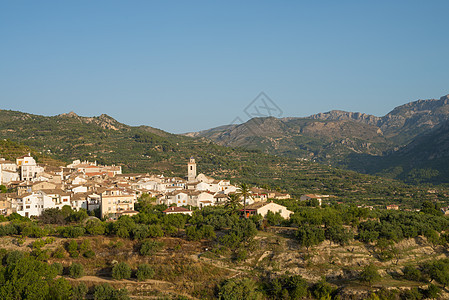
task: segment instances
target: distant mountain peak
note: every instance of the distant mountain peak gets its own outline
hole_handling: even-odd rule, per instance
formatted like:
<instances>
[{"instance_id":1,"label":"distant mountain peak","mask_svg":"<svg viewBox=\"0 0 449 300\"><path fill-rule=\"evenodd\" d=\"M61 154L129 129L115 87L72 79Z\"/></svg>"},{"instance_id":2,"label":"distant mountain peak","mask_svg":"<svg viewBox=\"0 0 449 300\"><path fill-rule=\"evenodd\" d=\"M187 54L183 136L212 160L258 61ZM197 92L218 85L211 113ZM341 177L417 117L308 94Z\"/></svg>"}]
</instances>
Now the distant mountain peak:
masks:
<instances>
[{"instance_id":1,"label":"distant mountain peak","mask_svg":"<svg viewBox=\"0 0 449 300\"><path fill-rule=\"evenodd\" d=\"M63 117L80 117L73 111L71 111L68 113L59 114L58 116Z\"/></svg>"},{"instance_id":2,"label":"distant mountain peak","mask_svg":"<svg viewBox=\"0 0 449 300\"><path fill-rule=\"evenodd\" d=\"M350 112L339 110L332 110L328 112L315 114L309 117L310 119L325 120L334 121L345 120L362 121L365 123L372 125L377 125L382 118L372 115L359 112Z\"/></svg>"}]
</instances>

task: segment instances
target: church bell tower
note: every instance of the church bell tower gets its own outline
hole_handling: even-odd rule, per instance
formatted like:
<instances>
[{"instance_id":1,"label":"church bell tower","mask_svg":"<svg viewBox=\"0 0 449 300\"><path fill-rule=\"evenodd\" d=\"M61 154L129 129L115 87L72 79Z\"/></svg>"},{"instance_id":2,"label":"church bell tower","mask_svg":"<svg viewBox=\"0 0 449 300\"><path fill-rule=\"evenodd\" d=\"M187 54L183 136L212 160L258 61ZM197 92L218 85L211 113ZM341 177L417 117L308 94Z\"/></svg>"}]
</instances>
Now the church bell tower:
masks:
<instances>
[{"instance_id":1,"label":"church bell tower","mask_svg":"<svg viewBox=\"0 0 449 300\"><path fill-rule=\"evenodd\" d=\"M188 182L194 182L196 179L197 175L195 159L192 157L191 157L188 164Z\"/></svg>"}]
</instances>

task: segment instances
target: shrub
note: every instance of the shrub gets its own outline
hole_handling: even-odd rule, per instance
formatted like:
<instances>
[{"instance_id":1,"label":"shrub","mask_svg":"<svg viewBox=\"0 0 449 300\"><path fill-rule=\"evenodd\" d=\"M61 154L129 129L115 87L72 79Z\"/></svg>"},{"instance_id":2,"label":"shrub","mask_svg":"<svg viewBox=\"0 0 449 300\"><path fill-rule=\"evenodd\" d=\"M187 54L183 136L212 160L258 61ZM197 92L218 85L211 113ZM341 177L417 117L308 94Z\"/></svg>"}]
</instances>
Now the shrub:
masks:
<instances>
[{"instance_id":1,"label":"shrub","mask_svg":"<svg viewBox=\"0 0 449 300\"><path fill-rule=\"evenodd\" d=\"M246 260L248 255L247 250L244 248L240 248L236 250L233 256L233 260L240 262Z\"/></svg>"},{"instance_id":2,"label":"shrub","mask_svg":"<svg viewBox=\"0 0 449 300\"><path fill-rule=\"evenodd\" d=\"M248 278L239 279L230 279L225 281L219 288L218 294L219 298L224 300L239 299L248 299L252 300L261 299L262 295L257 289L256 283L252 280ZM294 299L299 299L298 297Z\"/></svg>"},{"instance_id":3,"label":"shrub","mask_svg":"<svg viewBox=\"0 0 449 300\"><path fill-rule=\"evenodd\" d=\"M59 246L61 247L56 248L52 255L53 258L64 258L65 256L65 252L66 252L63 247Z\"/></svg>"},{"instance_id":4,"label":"shrub","mask_svg":"<svg viewBox=\"0 0 449 300\"><path fill-rule=\"evenodd\" d=\"M83 256L87 258L91 258L95 256L95 252L91 250L89 250L85 252L84 251Z\"/></svg>"},{"instance_id":5,"label":"shrub","mask_svg":"<svg viewBox=\"0 0 449 300\"><path fill-rule=\"evenodd\" d=\"M103 283L103 284L95 286L94 291L94 299L97 300L108 300L113 298L114 292L115 291L113 287L110 285L106 283Z\"/></svg>"},{"instance_id":6,"label":"shrub","mask_svg":"<svg viewBox=\"0 0 449 300\"><path fill-rule=\"evenodd\" d=\"M88 290L87 286L83 283L81 283L77 286L74 286L72 289L72 300L82 300L86 298L86 293L87 295Z\"/></svg>"},{"instance_id":7,"label":"shrub","mask_svg":"<svg viewBox=\"0 0 449 300\"><path fill-rule=\"evenodd\" d=\"M287 275L283 275L275 278L271 281L270 289L267 291L276 299L302 299L307 296L308 292L308 286L306 280L299 275L295 275L291 276ZM319 299L329 299L327 298L316 298Z\"/></svg>"},{"instance_id":8,"label":"shrub","mask_svg":"<svg viewBox=\"0 0 449 300\"><path fill-rule=\"evenodd\" d=\"M126 300L130 299L128 295L128 291L124 288L119 290L114 289L113 287L106 283L103 284L95 286L94 291L94 300L108 300L112 299L117 300Z\"/></svg>"},{"instance_id":9,"label":"shrub","mask_svg":"<svg viewBox=\"0 0 449 300\"><path fill-rule=\"evenodd\" d=\"M405 266L404 271L403 269L404 276L407 280L416 281L420 281L422 278L422 274L420 270L415 266L407 265L409 266Z\"/></svg>"},{"instance_id":10,"label":"shrub","mask_svg":"<svg viewBox=\"0 0 449 300\"><path fill-rule=\"evenodd\" d=\"M70 299L70 298L72 294L72 288L70 284L66 279L62 278L58 278L50 287L49 292L49 299L60 300Z\"/></svg>"},{"instance_id":11,"label":"shrub","mask_svg":"<svg viewBox=\"0 0 449 300\"><path fill-rule=\"evenodd\" d=\"M71 257L75 258L79 256L78 245L77 241L73 240L71 240L67 245L67 251L69 252L70 256Z\"/></svg>"},{"instance_id":12,"label":"shrub","mask_svg":"<svg viewBox=\"0 0 449 300\"><path fill-rule=\"evenodd\" d=\"M178 230L175 226L169 225L165 225L164 228L164 232L165 236L176 236L177 232L178 234Z\"/></svg>"},{"instance_id":13,"label":"shrub","mask_svg":"<svg viewBox=\"0 0 449 300\"><path fill-rule=\"evenodd\" d=\"M93 235L103 235L105 232L105 226L102 221L96 220L89 220L86 225L85 228L88 234Z\"/></svg>"},{"instance_id":14,"label":"shrub","mask_svg":"<svg viewBox=\"0 0 449 300\"><path fill-rule=\"evenodd\" d=\"M13 265L15 264L22 259L23 259L24 255L24 253L19 251L13 251L9 253L8 254L6 257L5 262L7 266Z\"/></svg>"},{"instance_id":15,"label":"shrub","mask_svg":"<svg viewBox=\"0 0 449 300\"><path fill-rule=\"evenodd\" d=\"M130 266L124 262L121 262L114 266L112 270L112 277L117 280L125 279L129 279L131 276L132 270Z\"/></svg>"},{"instance_id":16,"label":"shrub","mask_svg":"<svg viewBox=\"0 0 449 300\"><path fill-rule=\"evenodd\" d=\"M30 254L38 260L43 261L49 260L48 259L49 257L48 250L43 250L39 248L40 249L34 249Z\"/></svg>"},{"instance_id":17,"label":"shrub","mask_svg":"<svg viewBox=\"0 0 449 300\"><path fill-rule=\"evenodd\" d=\"M91 250L91 245L89 240L83 240L79 247L79 250L82 252L86 251Z\"/></svg>"},{"instance_id":18,"label":"shrub","mask_svg":"<svg viewBox=\"0 0 449 300\"><path fill-rule=\"evenodd\" d=\"M72 263L68 270L69 272L69 276L73 278L79 278L83 276L84 274L84 269L82 264L78 263Z\"/></svg>"},{"instance_id":19,"label":"shrub","mask_svg":"<svg viewBox=\"0 0 449 300\"><path fill-rule=\"evenodd\" d=\"M139 224L132 230L133 238L136 239L141 240L147 238L149 235L148 226L144 224Z\"/></svg>"},{"instance_id":20,"label":"shrub","mask_svg":"<svg viewBox=\"0 0 449 300\"><path fill-rule=\"evenodd\" d=\"M32 232L31 236L35 237L36 238L41 238L49 234L49 233L48 229L39 227L40 226L33 226L32 228Z\"/></svg>"},{"instance_id":21,"label":"shrub","mask_svg":"<svg viewBox=\"0 0 449 300\"><path fill-rule=\"evenodd\" d=\"M449 285L449 260L447 259L441 259L431 263L429 266L428 271L430 278L441 284L445 287Z\"/></svg>"},{"instance_id":22,"label":"shrub","mask_svg":"<svg viewBox=\"0 0 449 300\"><path fill-rule=\"evenodd\" d=\"M17 227L12 224L6 224L8 225L4 225L0 226L0 236L7 236L19 234L18 233Z\"/></svg>"},{"instance_id":23,"label":"shrub","mask_svg":"<svg viewBox=\"0 0 449 300\"><path fill-rule=\"evenodd\" d=\"M42 222L46 224L55 224L64 225L66 222L65 217L62 211L58 208L48 208L43 211L40 217L39 217Z\"/></svg>"},{"instance_id":24,"label":"shrub","mask_svg":"<svg viewBox=\"0 0 449 300\"><path fill-rule=\"evenodd\" d=\"M376 267L372 264L368 265L367 265L360 274L360 280L363 282L365 282L371 285L375 282L380 280L381 278Z\"/></svg>"},{"instance_id":25,"label":"shrub","mask_svg":"<svg viewBox=\"0 0 449 300\"><path fill-rule=\"evenodd\" d=\"M202 235L204 239L212 240L216 238L216 233L215 235L214 227L210 225L203 225L201 228Z\"/></svg>"},{"instance_id":26,"label":"shrub","mask_svg":"<svg viewBox=\"0 0 449 300\"><path fill-rule=\"evenodd\" d=\"M198 241L202 239L203 235L202 236L202 231L198 229L196 225L193 225L186 228L186 234L188 239L194 241Z\"/></svg>"},{"instance_id":27,"label":"shrub","mask_svg":"<svg viewBox=\"0 0 449 300\"><path fill-rule=\"evenodd\" d=\"M164 232L161 226L157 224L155 225L149 225L148 228L148 236L151 237L155 238L158 237L162 237L164 234Z\"/></svg>"},{"instance_id":28,"label":"shrub","mask_svg":"<svg viewBox=\"0 0 449 300\"><path fill-rule=\"evenodd\" d=\"M161 249L163 245L163 243L152 240L148 240L148 241L143 242L140 249L140 254L143 255L148 256L153 255L153 254Z\"/></svg>"},{"instance_id":29,"label":"shrub","mask_svg":"<svg viewBox=\"0 0 449 300\"><path fill-rule=\"evenodd\" d=\"M314 295L316 299L332 299L333 294L336 293L336 288L332 287L324 278L321 280L313 286L313 295Z\"/></svg>"},{"instance_id":30,"label":"shrub","mask_svg":"<svg viewBox=\"0 0 449 300\"><path fill-rule=\"evenodd\" d=\"M434 284L430 284L427 289L423 290L424 295L426 298L433 299L438 299L440 295L441 291L441 289L435 285Z\"/></svg>"},{"instance_id":31,"label":"shrub","mask_svg":"<svg viewBox=\"0 0 449 300\"><path fill-rule=\"evenodd\" d=\"M42 248L46 244L44 240L40 239L35 241L31 244L32 248L33 249L38 249Z\"/></svg>"},{"instance_id":32,"label":"shrub","mask_svg":"<svg viewBox=\"0 0 449 300\"><path fill-rule=\"evenodd\" d=\"M62 275L63 273L64 268L62 264L57 262L56 262L51 265L51 266L55 271L57 275Z\"/></svg>"},{"instance_id":33,"label":"shrub","mask_svg":"<svg viewBox=\"0 0 449 300\"><path fill-rule=\"evenodd\" d=\"M63 227L60 232L63 237L68 238L77 238L84 235L85 231L86 230L82 227L78 227L66 226L68 227Z\"/></svg>"},{"instance_id":34,"label":"shrub","mask_svg":"<svg viewBox=\"0 0 449 300\"><path fill-rule=\"evenodd\" d=\"M146 264L142 264L138 266L138 268L136 272L136 276L139 282L140 281L146 281L144 280L153 278L155 272L154 270L150 265Z\"/></svg>"}]
</instances>

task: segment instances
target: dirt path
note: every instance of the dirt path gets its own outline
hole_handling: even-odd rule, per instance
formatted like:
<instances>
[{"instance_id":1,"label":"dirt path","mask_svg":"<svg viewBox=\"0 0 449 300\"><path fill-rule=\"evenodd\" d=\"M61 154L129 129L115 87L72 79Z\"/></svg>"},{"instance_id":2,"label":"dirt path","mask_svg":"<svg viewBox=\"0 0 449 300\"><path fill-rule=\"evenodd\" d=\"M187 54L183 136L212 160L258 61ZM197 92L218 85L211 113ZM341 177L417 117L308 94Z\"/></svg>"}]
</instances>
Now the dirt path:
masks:
<instances>
[{"instance_id":1,"label":"dirt path","mask_svg":"<svg viewBox=\"0 0 449 300\"><path fill-rule=\"evenodd\" d=\"M111 277L89 276L82 276L84 277L74 279L74 278L65 277L70 281L86 282L99 283L120 284L127 285L143 285L147 284L158 285L168 285L173 286L174 284L170 282L166 281L156 280L149 279L145 281L127 280L126 279L120 280L116 280Z\"/></svg>"},{"instance_id":2,"label":"dirt path","mask_svg":"<svg viewBox=\"0 0 449 300\"><path fill-rule=\"evenodd\" d=\"M155 280L149 279L145 281L127 280L126 279L120 280L116 280L110 277L96 276L85 276L76 279L64 277L68 280L72 282L83 282L88 285L96 285L104 283L108 283L116 288L121 288L126 287L130 293L130 299L161 299L161 295L166 296L175 295L184 297L190 299L197 299L189 295L180 292L176 290L176 285L172 283L167 281Z\"/></svg>"}]
</instances>

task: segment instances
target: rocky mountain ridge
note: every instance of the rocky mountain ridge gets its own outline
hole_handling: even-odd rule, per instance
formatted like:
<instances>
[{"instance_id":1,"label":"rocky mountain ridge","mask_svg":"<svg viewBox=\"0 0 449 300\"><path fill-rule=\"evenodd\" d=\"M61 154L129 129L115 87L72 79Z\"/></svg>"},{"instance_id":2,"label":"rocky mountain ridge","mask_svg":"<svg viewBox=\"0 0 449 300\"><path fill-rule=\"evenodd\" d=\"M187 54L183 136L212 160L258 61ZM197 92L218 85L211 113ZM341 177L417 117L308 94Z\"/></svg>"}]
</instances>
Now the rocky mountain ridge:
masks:
<instances>
[{"instance_id":1,"label":"rocky mountain ridge","mask_svg":"<svg viewBox=\"0 0 449 300\"><path fill-rule=\"evenodd\" d=\"M379 162L379 158L386 158L410 144L415 149L420 140L413 142L416 138L434 131L441 133L438 128L449 121L449 94L438 99L419 100L402 105L395 108L383 117L379 117L363 113L337 110L317 114L303 118L291 117L278 119L273 117L251 119L247 122L239 125L223 126L189 134L191 136L204 137L224 146L241 147L248 149L256 149L272 154L313 160L323 163L344 167L363 172L383 173L379 168L370 168L368 161L374 161L379 165L386 165ZM445 149L440 149L440 153L446 153Z\"/></svg>"}]
</instances>

